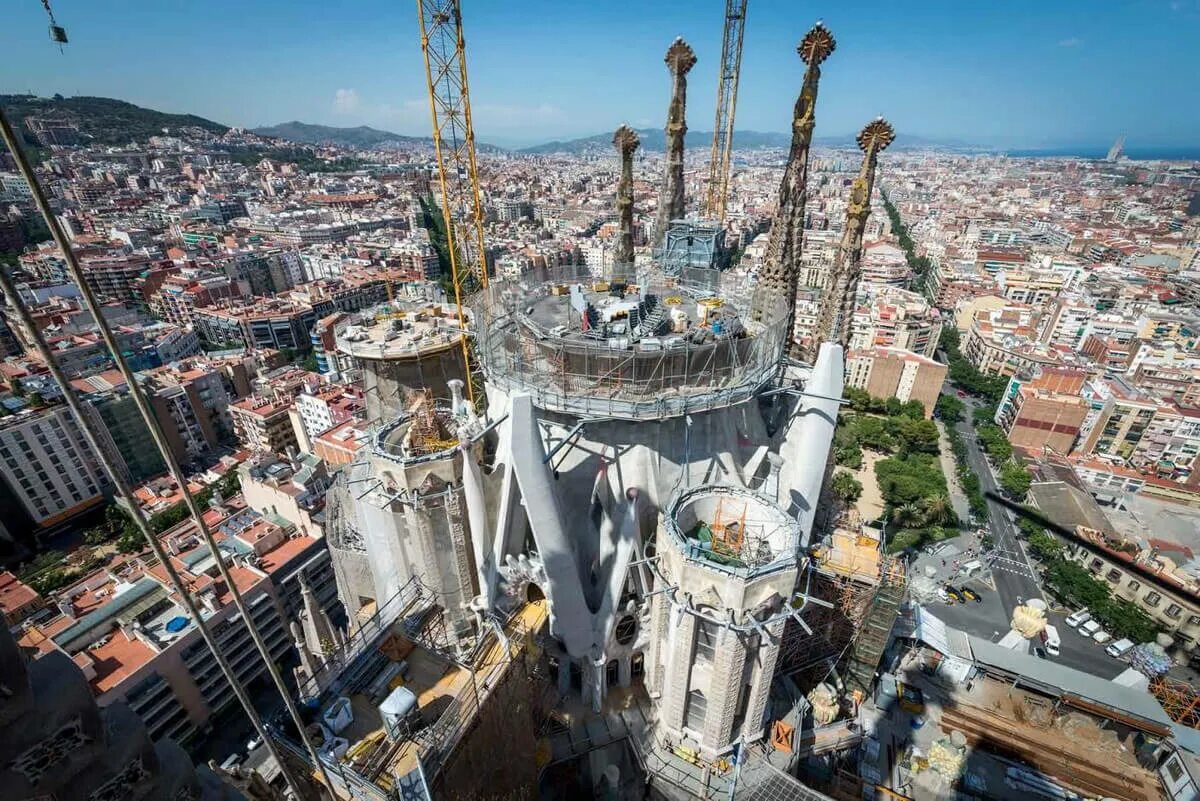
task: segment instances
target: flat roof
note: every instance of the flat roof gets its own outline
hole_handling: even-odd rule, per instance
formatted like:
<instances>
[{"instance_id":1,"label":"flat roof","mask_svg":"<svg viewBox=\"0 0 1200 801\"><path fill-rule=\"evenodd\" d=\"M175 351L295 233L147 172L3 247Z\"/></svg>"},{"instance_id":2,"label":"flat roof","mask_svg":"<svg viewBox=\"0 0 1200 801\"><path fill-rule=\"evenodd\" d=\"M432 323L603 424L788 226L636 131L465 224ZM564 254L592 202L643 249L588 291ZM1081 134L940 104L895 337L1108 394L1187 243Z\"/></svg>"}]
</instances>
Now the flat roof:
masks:
<instances>
[{"instance_id":1,"label":"flat roof","mask_svg":"<svg viewBox=\"0 0 1200 801\"><path fill-rule=\"evenodd\" d=\"M975 661L1019 677L1023 686L1038 685L1054 694L1064 695L1069 694L1119 712L1123 712L1142 720L1154 730L1170 730L1172 722L1156 699L1147 692L1116 684L1109 680L1048 660L1000 646L985 639L967 635Z\"/></svg>"}]
</instances>

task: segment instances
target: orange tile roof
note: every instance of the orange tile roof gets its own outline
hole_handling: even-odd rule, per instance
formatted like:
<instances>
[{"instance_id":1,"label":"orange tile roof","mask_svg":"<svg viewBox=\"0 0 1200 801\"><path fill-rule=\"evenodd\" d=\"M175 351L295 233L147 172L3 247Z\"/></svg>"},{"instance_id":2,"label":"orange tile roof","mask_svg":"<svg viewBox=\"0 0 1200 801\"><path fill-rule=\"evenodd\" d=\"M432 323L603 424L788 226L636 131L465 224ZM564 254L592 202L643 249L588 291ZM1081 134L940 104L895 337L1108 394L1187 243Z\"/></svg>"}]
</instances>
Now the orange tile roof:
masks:
<instances>
[{"instance_id":1,"label":"orange tile roof","mask_svg":"<svg viewBox=\"0 0 1200 801\"><path fill-rule=\"evenodd\" d=\"M115 630L105 644L89 648L85 653L92 658L95 674L90 683L94 692L101 694L113 688L156 656L155 650L137 638L130 638L119 630Z\"/></svg>"}]
</instances>

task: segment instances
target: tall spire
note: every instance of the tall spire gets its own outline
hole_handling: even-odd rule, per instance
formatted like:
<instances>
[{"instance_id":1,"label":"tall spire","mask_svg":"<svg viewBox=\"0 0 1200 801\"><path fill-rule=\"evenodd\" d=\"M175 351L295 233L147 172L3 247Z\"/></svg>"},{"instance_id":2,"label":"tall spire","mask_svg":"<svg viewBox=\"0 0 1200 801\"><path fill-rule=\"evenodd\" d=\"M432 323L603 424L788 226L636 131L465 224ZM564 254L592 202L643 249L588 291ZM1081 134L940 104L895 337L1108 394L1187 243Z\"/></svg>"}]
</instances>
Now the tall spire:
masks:
<instances>
[{"instance_id":1,"label":"tall spire","mask_svg":"<svg viewBox=\"0 0 1200 801\"><path fill-rule=\"evenodd\" d=\"M793 134L789 155L780 187L777 211L769 235L767 255L759 279L759 290L754 314L759 317L780 298L787 298L789 319L794 313L795 299L803 237L809 154L815 123L815 108L822 63L837 47L831 32L819 20L798 45L797 50L806 67L802 88L794 107Z\"/></svg>"},{"instance_id":2,"label":"tall spire","mask_svg":"<svg viewBox=\"0 0 1200 801\"><path fill-rule=\"evenodd\" d=\"M614 132L613 143L621 157L621 175L617 190L617 204L619 227L618 239L613 262L618 265L632 264L634 259L633 247L633 154L641 143L635 131L626 125L622 125Z\"/></svg>"},{"instance_id":3,"label":"tall spire","mask_svg":"<svg viewBox=\"0 0 1200 801\"><path fill-rule=\"evenodd\" d=\"M846 214L846 221L840 245L834 261L828 290L822 300L818 325L807 355L810 360L814 359L821 342L827 341L841 344L844 348L848 345L851 324L861 271L861 258L865 225L870 212L871 197L875 180L878 155L891 144L895 137L894 128L880 116L864 127L857 137L857 142L864 155L860 172L853 182Z\"/></svg>"},{"instance_id":4,"label":"tall spire","mask_svg":"<svg viewBox=\"0 0 1200 801\"><path fill-rule=\"evenodd\" d=\"M681 38L677 38L667 50L665 61L672 76L673 84L665 131L666 157L666 167L655 229L655 242L661 243L671 220L682 218L685 212L683 176L684 142L687 129L686 122L686 98L687 74L696 63L696 57L691 47Z\"/></svg>"}]
</instances>

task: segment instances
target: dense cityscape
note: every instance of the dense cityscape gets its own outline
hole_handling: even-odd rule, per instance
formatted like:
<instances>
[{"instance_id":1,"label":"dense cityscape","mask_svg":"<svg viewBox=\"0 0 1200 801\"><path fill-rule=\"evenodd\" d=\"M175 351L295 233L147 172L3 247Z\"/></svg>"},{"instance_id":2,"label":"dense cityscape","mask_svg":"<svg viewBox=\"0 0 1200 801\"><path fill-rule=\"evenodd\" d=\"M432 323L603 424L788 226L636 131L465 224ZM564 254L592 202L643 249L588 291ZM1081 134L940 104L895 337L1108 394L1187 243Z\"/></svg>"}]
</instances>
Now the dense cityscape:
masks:
<instances>
[{"instance_id":1,"label":"dense cityscape","mask_svg":"<svg viewBox=\"0 0 1200 801\"><path fill-rule=\"evenodd\" d=\"M0 154L0 607L7 625L0 639L0 798L386 799L1198 799L1200 783L1200 162L1129 160L1119 139L1104 158L1019 156L912 144L880 116L841 145L814 141L821 71L837 63L833 33L819 22L801 39L791 134L745 143L732 125L698 147L685 137L692 46L677 38L646 87L668 102L666 132L640 128L516 151L451 137L467 82L434 99L434 140L296 124L255 131L100 98L0 94L10 148ZM730 14L723 58L740 57L740 17ZM457 20L431 17L427 49ZM447 51L426 58L462 58L461 28Z\"/></svg>"}]
</instances>

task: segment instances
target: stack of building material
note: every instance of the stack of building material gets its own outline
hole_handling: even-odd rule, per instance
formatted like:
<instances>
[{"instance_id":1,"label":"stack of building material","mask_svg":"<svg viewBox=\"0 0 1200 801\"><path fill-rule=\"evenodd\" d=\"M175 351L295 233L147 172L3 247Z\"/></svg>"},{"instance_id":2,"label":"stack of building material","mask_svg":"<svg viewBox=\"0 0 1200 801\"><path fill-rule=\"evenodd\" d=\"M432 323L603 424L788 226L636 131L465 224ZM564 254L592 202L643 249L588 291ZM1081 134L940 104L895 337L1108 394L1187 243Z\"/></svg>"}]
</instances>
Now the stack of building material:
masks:
<instances>
[{"instance_id":1,"label":"stack of building material","mask_svg":"<svg viewBox=\"0 0 1200 801\"><path fill-rule=\"evenodd\" d=\"M1011 628L1021 633L1025 638L1031 639L1039 634L1047 627L1043 609L1028 604L1015 607L1011 623Z\"/></svg>"},{"instance_id":2,"label":"stack of building material","mask_svg":"<svg viewBox=\"0 0 1200 801\"><path fill-rule=\"evenodd\" d=\"M1164 648L1156 643L1144 643L1133 648L1129 654L1131 666L1148 677L1153 678L1167 673L1172 665L1172 660L1166 653Z\"/></svg>"}]
</instances>

